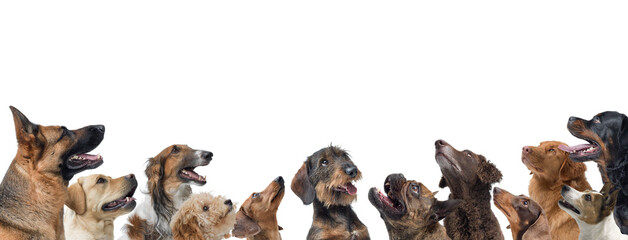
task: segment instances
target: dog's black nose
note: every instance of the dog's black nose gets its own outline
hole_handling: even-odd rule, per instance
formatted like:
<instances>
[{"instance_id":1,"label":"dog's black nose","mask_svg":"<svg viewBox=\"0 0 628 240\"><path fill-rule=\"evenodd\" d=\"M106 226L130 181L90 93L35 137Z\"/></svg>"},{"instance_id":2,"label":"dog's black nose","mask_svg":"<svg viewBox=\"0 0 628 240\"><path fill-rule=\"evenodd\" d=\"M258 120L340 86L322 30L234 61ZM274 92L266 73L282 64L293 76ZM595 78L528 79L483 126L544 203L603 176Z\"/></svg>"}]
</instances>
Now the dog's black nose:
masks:
<instances>
[{"instance_id":1,"label":"dog's black nose","mask_svg":"<svg viewBox=\"0 0 628 240\"><path fill-rule=\"evenodd\" d=\"M498 187L495 187L493 190L493 194L498 194L502 192L502 189Z\"/></svg>"},{"instance_id":2,"label":"dog's black nose","mask_svg":"<svg viewBox=\"0 0 628 240\"><path fill-rule=\"evenodd\" d=\"M230 206L234 205L233 204L231 200L229 199L225 201L224 204Z\"/></svg>"},{"instance_id":3,"label":"dog's black nose","mask_svg":"<svg viewBox=\"0 0 628 240\"><path fill-rule=\"evenodd\" d=\"M213 156L213 153L208 151L204 151L201 153L201 157L204 159L206 159L211 160Z\"/></svg>"},{"instance_id":4,"label":"dog's black nose","mask_svg":"<svg viewBox=\"0 0 628 240\"><path fill-rule=\"evenodd\" d=\"M105 126L103 125L93 125L89 127L90 132L91 131L104 133L105 131Z\"/></svg>"},{"instance_id":5,"label":"dog's black nose","mask_svg":"<svg viewBox=\"0 0 628 240\"><path fill-rule=\"evenodd\" d=\"M128 174L130 175L126 175L125 178L128 179L134 179L135 178L134 174Z\"/></svg>"},{"instance_id":6,"label":"dog's black nose","mask_svg":"<svg viewBox=\"0 0 628 240\"><path fill-rule=\"evenodd\" d=\"M569 123L575 122L578 118L573 116L569 118Z\"/></svg>"},{"instance_id":7,"label":"dog's black nose","mask_svg":"<svg viewBox=\"0 0 628 240\"><path fill-rule=\"evenodd\" d=\"M435 143L436 148L440 148L446 146L447 144L447 142L443 140L437 140Z\"/></svg>"},{"instance_id":8,"label":"dog's black nose","mask_svg":"<svg viewBox=\"0 0 628 240\"><path fill-rule=\"evenodd\" d=\"M569 191L569 187L567 185L563 185L561 190L562 192L566 192Z\"/></svg>"},{"instance_id":9,"label":"dog's black nose","mask_svg":"<svg viewBox=\"0 0 628 240\"><path fill-rule=\"evenodd\" d=\"M282 176L277 177L275 180L274 178L274 182L277 182L281 184L284 184L284 180Z\"/></svg>"},{"instance_id":10,"label":"dog's black nose","mask_svg":"<svg viewBox=\"0 0 628 240\"><path fill-rule=\"evenodd\" d=\"M351 177L356 177L358 173L358 170L356 166L352 165L349 165L344 168L344 172Z\"/></svg>"}]
</instances>

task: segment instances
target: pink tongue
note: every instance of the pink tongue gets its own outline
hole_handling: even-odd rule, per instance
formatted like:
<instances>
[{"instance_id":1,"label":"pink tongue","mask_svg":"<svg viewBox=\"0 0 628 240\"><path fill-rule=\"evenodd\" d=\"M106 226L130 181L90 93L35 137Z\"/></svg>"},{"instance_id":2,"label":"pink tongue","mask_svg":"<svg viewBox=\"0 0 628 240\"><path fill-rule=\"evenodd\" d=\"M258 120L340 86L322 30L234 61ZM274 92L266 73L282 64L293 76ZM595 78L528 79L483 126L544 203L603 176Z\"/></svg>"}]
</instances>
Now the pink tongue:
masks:
<instances>
[{"instance_id":1,"label":"pink tongue","mask_svg":"<svg viewBox=\"0 0 628 240\"><path fill-rule=\"evenodd\" d=\"M346 188L347 192L351 195L355 195L357 193L357 189L353 184L349 183L347 183L344 187Z\"/></svg>"},{"instance_id":2,"label":"pink tongue","mask_svg":"<svg viewBox=\"0 0 628 240\"><path fill-rule=\"evenodd\" d=\"M98 160L98 156L97 155L83 154L78 154L77 156L91 161Z\"/></svg>"},{"instance_id":3,"label":"pink tongue","mask_svg":"<svg viewBox=\"0 0 628 240\"><path fill-rule=\"evenodd\" d=\"M559 149L567 152L578 151L587 149L595 145L591 144L583 144L574 146L570 146L572 147L562 144L558 146Z\"/></svg>"}]
</instances>

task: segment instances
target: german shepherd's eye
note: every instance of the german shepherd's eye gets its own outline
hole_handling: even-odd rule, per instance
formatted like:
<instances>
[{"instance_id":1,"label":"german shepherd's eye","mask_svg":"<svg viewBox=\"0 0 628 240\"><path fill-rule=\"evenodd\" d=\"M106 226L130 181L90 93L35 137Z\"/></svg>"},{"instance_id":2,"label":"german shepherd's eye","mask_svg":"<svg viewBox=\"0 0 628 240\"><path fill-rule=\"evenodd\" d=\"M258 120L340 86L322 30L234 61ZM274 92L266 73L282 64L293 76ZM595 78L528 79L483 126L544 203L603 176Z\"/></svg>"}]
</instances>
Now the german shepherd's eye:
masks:
<instances>
[{"instance_id":1,"label":"german shepherd's eye","mask_svg":"<svg viewBox=\"0 0 628 240\"><path fill-rule=\"evenodd\" d=\"M179 147L175 145L175 146L172 147L171 153L178 153L180 151Z\"/></svg>"},{"instance_id":2,"label":"german shepherd's eye","mask_svg":"<svg viewBox=\"0 0 628 240\"><path fill-rule=\"evenodd\" d=\"M207 206L203 206L203 211L208 211L209 209L209 207Z\"/></svg>"},{"instance_id":3,"label":"german shepherd's eye","mask_svg":"<svg viewBox=\"0 0 628 240\"><path fill-rule=\"evenodd\" d=\"M322 166L326 167L329 163L329 161L325 159L322 159L320 163Z\"/></svg>"},{"instance_id":4,"label":"german shepherd's eye","mask_svg":"<svg viewBox=\"0 0 628 240\"><path fill-rule=\"evenodd\" d=\"M98 178L96 183L99 184L105 183L107 181L103 178Z\"/></svg>"},{"instance_id":5,"label":"german shepherd's eye","mask_svg":"<svg viewBox=\"0 0 628 240\"><path fill-rule=\"evenodd\" d=\"M591 201L591 195L588 194L584 196L584 199L587 201Z\"/></svg>"},{"instance_id":6,"label":"german shepherd's eye","mask_svg":"<svg viewBox=\"0 0 628 240\"><path fill-rule=\"evenodd\" d=\"M259 197L259 193L255 192L257 193L253 193L252 196L253 200L254 199L258 197Z\"/></svg>"}]
</instances>

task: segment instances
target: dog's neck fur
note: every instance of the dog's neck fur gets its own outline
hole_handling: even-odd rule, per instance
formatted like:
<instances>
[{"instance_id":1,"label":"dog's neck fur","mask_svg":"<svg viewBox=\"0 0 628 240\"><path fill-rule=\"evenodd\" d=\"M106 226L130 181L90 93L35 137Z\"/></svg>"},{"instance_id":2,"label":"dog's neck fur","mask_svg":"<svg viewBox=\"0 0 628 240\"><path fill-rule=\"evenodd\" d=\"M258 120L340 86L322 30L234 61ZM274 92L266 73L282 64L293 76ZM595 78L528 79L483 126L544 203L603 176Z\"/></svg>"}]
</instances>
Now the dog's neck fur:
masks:
<instances>
[{"instance_id":1,"label":"dog's neck fur","mask_svg":"<svg viewBox=\"0 0 628 240\"><path fill-rule=\"evenodd\" d=\"M327 226L340 226L336 228L343 228L342 231L350 234L352 239L370 239L365 236L360 236L360 232L366 229L362 222L360 221L350 205L346 206L338 206L334 205L327 207L315 197L313 204L314 211L313 216L314 221L308 235L308 239L311 239L314 229L316 229L316 222L323 222ZM313 238L314 240L319 238Z\"/></svg>"},{"instance_id":2,"label":"dog's neck fur","mask_svg":"<svg viewBox=\"0 0 628 240\"><path fill-rule=\"evenodd\" d=\"M576 221L581 231L580 230L579 240L599 239L602 240L616 240L621 239L623 240L628 239L628 235L622 235L614 220L613 213L609 214L611 215L605 217L601 221L596 224L592 225L582 221L576 218Z\"/></svg>"},{"instance_id":3,"label":"dog's neck fur","mask_svg":"<svg viewBox=\"0 0 628 240\"><path fill-rule=\"evenodd\" d=\"M247 237L247 240L280 240L282 239L279 231L277 219L276 220L276 215L271 218L271 219L263 221L264 222L257 222L261 229L261 232L253 236L249 237Z\"/></svg>"},{"instance_id":4,"label":"dog's neck fur","mask_svg":"<svg viewBox=\"0 0 628 240\"><path fill-rule=\"evenodd\" d=\"M115 219L105 219L97 220L93 218L86 217L76 214L72 209L68 209L65 214L66 221L64 221L65 227L67 229L72 229L74 238L80 237L85 238L83 237L89 236L90 239L99 240L112 240L114 235L113 220ZM67 234L71 231L66 231Z\"/></svg>"},{"instance_id":5,"label":"dog's neck fur","mask_svg":"<svg viewBox=\"0 0 628 240\"><path fill-rule=\"evenodd\" d=\"M445 228L437 222L429 225L418 227L410 226L406 226L396 227L392 226L387 222L385 221L389 236L389 240L435 240L450 239L447 235Z\"/></svg>"},{"instance_id":6,"label":"dog's neck fur","mask_svg":"<svg viewBox=\"0 0 628 240\"><path fill-rule=\"evenodd\" d=\"M3 225L10 226L36 236L40 236L44 239L64 239L63 224L63 205L65 201L65 186L61 177L50 176L31 169L33 166L24 166L17 163L17 156L13 161L6 173L0 186L0 220L0 233ZM51 189L52 186L53 191L41 191L41 189ZM29 179L37 179L35 182ZM46 188L40 186L46 184ZM34 219L33 216L41 216Z\"/></svg>"},{"instance_id":7,"label":"dog's neck fur","mask_svg":"<svg viewBox=\"0 0 628 240\"><path fill-rule=\"evenodd\" d=\"M459 207L450 214L445 220L445 225L446 229L458 229L455 231L451 230L446 232L451 238L456 240L461 239L504 239L503 235L500 231L496 231L490 228L497 226L499 229L499 224L491 209L491 199L490 190L491 186L487 184L476 184L463 196L459 196L452 193L451 199L459 199L463 200ZM482 221L472 220L468 220L469 217L480 217ZM494 234L496 232L499 234Z\"/></svg>"}]
</instances>

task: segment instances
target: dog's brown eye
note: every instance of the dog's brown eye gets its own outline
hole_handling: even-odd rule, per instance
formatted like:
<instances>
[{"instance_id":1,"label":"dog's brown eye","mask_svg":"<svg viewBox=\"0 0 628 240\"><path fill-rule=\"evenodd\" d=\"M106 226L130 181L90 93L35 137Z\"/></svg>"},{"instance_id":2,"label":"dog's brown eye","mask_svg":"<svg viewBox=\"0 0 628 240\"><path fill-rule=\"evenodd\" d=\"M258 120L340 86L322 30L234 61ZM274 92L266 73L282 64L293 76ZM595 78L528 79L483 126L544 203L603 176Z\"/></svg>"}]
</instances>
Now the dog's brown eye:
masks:
<instances>
[{"instance_id":1,"label":"dog's brown eye","mask_svg":"<svg viewBox=\"0 0 628 240\"><path fill-rule=\"evenodd\" d=\"M556 151L552 148L551 148L547 151L551 152L555 152Z\"/></svg>"},{"instance_id":2,"label":"dog's brown eye","mask_svg":"<svg viewBox=\"0 0 628 240\"><path fill-rule=\"evenodd\" d=\"M413 192L418 193L419 191L419 187L416 185L412 185L411 188Z\"/></svg>"},{"instance_id":3,"label":"dog's brown eye","mask_svg":"<svg viewBox=\"0 0 628 240\"><path fill-rule=\"evenodd\" d=\"M172 153L178 153L180 150L178 146L173 146L171 152Z\"/></svg>"},{"instance_id":4,"label":"dog's brown eye","mask_svg":"<svg viewBox=\"0 0 628 240\"><path fill-rule=\"evenodd\" d=\"M591 195L588 195L588 194L584 196L585 200L587 201L591 201Z\"/></svg>"},{"instance_id":5,"label":"dog's brown eye","mask_svg":"<svg viewBox=\"0 0 628 240\"><path fill-rule=\"evenodd\" d=\"M103 178L98 178L96 183L99 184L105 183L107 181Z\"/></svg>"},{"instance_id":6,"label":"dog's brown eye","mask_svg":"<svg viewBox=\"0 0 628 240\"><path fill-rule=\"evenodd\" d=\"M203 206L203 211L208 211L209 210L208 206Z\"/></svg>"},{"instance_id":7,"label":"dog's brown eye","mask_svg":"<svg viewBox=\"0 0 628 240\"><path fill-rule=\"evenodd\" d=\"M257 193L253 193L252 196L252 198L256 198L259 197L259 193L255 192Z\"/></svg>"},{"instance_id":8,"label":"dog's brown eye","mask_svg":"<svg viewBox=\"0 0 628 240\"><path fill-rule=\"evenodd\" d=\"M329 160L324 159L322 160L321 161L321 165L323 166L327 166L329 162L327 161Z\"/></svg>"},{"instance_id":9,"label":"dog's brown eye","mask_svg":"<svg viewBox=\"0 0 628 240\"><path fill-rule=\"evenodd\" d=\"M524 200L522 204L527 206L529 203L527 200Z\"/></svg>"}]
</instances>

